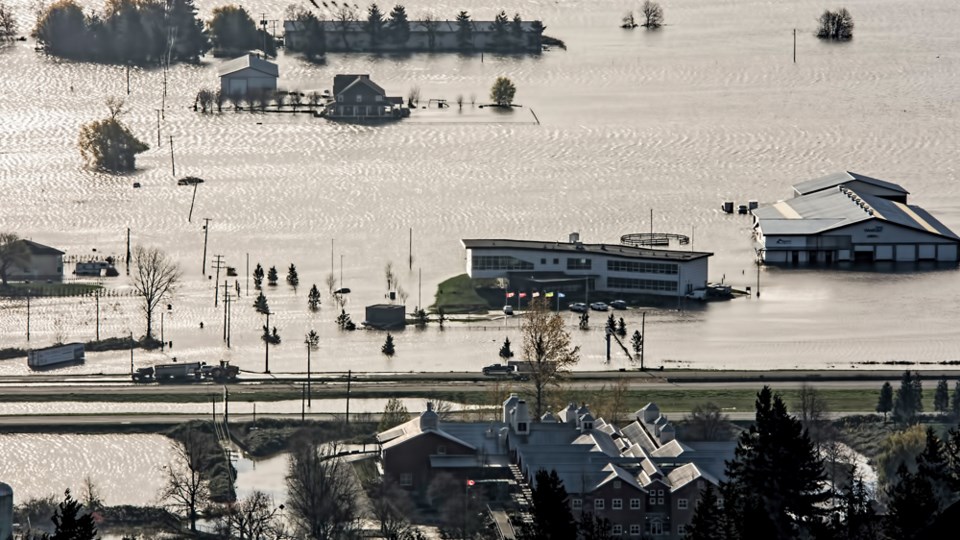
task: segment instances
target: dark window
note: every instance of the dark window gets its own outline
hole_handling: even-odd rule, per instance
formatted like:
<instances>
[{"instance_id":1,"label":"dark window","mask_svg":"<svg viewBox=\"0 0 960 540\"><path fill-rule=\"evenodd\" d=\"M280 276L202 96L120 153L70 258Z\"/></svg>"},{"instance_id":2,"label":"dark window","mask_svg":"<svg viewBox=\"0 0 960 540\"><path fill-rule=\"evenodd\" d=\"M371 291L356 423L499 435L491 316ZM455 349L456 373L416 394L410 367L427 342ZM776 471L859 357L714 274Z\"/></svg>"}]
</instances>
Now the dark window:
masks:
<instances>
[{"instance_id":1,"label":"dark window","mask_svg":"<svg viewBox=\"0 0 960 540\"><path fill-rule=\"evenodd\" d=\"M592 260L587 258L567 258L567 270L588 270L592 269Z\"/></svg>"},{"instance_id":2,"label":"dark window","mask_svg":"<svg viewBox=\"0 0 960 540\"><path fill-rule=\"evenodd\" d=\"M559 264L559 260L558 258L554 258L553 260L553 264Z\"/></svg>"},{"instance_id":3,"label":"dark window","mask_svg":"<svg viewBox=\"0 0 960 540\"><path fill-rule=\"evenodd\" d=\"M545 258L541 258L541 264L546 264L546 260Z\"/></svg>"},{"instance_id":4,"label":"dark window","mask_svg":"<svg viewBox=\"0 0 960 540\"><path fill-rule=\"evenodd\" d=\"M622 260L607 260L607 267L608 271L619 272L647 273L664 274L678 274L678 265L670 263L660 263Z\"/></svg>"},{"instance_id":5,"label":"dark window","mask_svg":"<svg viewBox=\"0 0 960 540\"><path fill-rule=\"evenodd\" d=\"M534 265L532 263L508 256L498 256L474 255L472 259L472 266L473 270L534 270Z\"/></svg>"},{"instance_id":6,"label":"dark window","mask_svg":"<svg viewBox=\"0 0 960 540\"><path fill-rule=\"evenodd\" d=\"M527 429L527 424L522 422L520 423L518 423L517 430L520 432L525 432Z\"/></svg>"},{"instance_id":7,"label":"dark window","mask_svg":"<svg viewBox=\"0 0 960 540\"><path fill-rule=\"evenodd\" d=\"M613 289L641 290L664 291L677 291L677 282L673 281L646 279L620 278L613 277L607 277L607 287Z\"/></svg>"}]
</instances>

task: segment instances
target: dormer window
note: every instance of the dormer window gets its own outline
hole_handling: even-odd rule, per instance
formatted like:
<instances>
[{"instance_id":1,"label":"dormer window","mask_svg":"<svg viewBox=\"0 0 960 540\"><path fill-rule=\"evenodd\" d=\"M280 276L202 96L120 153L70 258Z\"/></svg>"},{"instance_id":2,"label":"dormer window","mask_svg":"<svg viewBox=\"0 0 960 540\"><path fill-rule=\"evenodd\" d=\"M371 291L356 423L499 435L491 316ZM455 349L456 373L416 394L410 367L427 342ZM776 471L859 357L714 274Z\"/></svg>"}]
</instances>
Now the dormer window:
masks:
<instances>
[{"instance_id":1,"label":"dormer window","mask_svg":"<svg viewBox=\"0 0 960 540\"><path fill-rule=\"evenodd\" d=\"M520 432L526 432L527 430L527 423L523 422L521 422L517 424L517 431Z\"/></svg>"},{"instance_id":2,"label":"dormer window","mask_svg":"<svg viewBox=\"0 0 960 540\"><path fill-rule=\"evenodd\" d=\"M376 95L375 97L375 101L378 102L382 102L383 100L383 96L379 95Z\"/></svg>"},{"instance_id":3,"label":"dormer window","mask_svg":"<svg viewBox=\"0 0 960 540\"><path fill-rule=\"evenodd\" d=\"M337 95L336 97L336 101L339 102L343 102L343 96L341 95Z\"/></svg>"},{"instance_id":4,"label":"dormer window","mask_svg":"<svg viewBox=\"0 0 960 540\"><path fill-rule=\"evenodd\" d=\"M359 93L356 97L356 102L361 103L363 99L362 95L359 95Z\"/></svg>"}]
</instances>

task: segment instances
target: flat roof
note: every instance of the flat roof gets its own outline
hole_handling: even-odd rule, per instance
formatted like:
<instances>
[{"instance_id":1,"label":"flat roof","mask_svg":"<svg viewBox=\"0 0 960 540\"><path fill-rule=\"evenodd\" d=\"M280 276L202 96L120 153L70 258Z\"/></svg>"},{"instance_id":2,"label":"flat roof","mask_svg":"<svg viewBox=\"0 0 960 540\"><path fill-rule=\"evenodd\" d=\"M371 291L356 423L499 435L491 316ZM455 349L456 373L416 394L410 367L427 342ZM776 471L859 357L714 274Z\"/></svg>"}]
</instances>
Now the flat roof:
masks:
<instances>
[{"instance_id":1,"label":"flat roof","mask_svg":"<svg viewBox=\"0 0 960 540\"><path fill-rule=\"evenodd\" d=\"M462 239L461 243L467 249L509 249L550 252L572 254L590 254L621 258L669 260L684 262L712 256L710 252L683 251L642 248L618 244L591 244L550 241L536 241L501 239Z\"/></svg>"}]
</instances>

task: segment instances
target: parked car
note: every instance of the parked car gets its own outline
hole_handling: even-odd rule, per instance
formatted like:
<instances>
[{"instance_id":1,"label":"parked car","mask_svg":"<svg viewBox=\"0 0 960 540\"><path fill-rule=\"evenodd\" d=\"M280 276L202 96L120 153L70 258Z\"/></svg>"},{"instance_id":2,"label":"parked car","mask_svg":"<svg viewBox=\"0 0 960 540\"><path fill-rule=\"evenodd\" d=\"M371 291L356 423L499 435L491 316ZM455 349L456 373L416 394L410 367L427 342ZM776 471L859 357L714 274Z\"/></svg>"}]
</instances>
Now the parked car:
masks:
<instances>
[{"instance_id":1,"label":"parked car","mask_svg":"<svg viewBox=\"0 0 960 540\"><path fill-rule=\"evenodd\" d=\"M507 315L513 315L514 311L513 306L512 306L508 304L503 307L503 312Z\"/></svg>"},{"instance_id":2,"label":"parked car","mask_svg":"<svg viewBox=\"0 0 960 540\"><path fill-rule=\"evenodd\" d=\"M607 311L608 309L608 305L602 302L595 302L590 304L590 308L593 310L598 311Z\"/></svg>"},{"instance_id":3,"label":"parked car","mask_svg":"<svg viewBox=\"0 0 960 540\"><path fill-rule=\"evenodd\" d=\"M516 365L493 364L485 367L482 370L483 374L487 376L501 376L514 375L518 372Z\"/></svg>"},{"instance_id":4,"label":"parked car","mask_svg":"<svg viewBox=\"0 0 960 540\"><path fill-rule=\"evenodd\" d=\"M627 302L623 300L615 300L611 302L610 302L609 306L612 308L619 310L623 310L627 309Z\"/></svg>"},{"instance_id":5,"label":"parked car","mask_svg":"<svg viewBox=\"0 0 960 540\"><path fill-rule=\"evenodd\" d=\"M569 310L574 312L583 313L587 311L587 307L586 304L577 302L579 303L574 303L569 305Z\"/></svg>"}]
</instances>

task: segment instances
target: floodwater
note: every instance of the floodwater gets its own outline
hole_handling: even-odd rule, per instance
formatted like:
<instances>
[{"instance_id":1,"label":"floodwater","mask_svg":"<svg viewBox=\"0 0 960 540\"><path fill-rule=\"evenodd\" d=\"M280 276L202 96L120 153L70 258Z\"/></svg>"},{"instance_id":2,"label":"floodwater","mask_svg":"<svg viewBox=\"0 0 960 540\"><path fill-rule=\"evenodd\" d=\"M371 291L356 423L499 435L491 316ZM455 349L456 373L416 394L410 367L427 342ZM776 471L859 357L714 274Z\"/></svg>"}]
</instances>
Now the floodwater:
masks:
<instances>
[{"instance_id":1,"label":"floodwater","mask_svg":"<svg viewBox=\"0 0 960 540\"><path fill-rule=\"evenodd\" d=\"M312 368L323 371L463 371L494 362L504 336L521 343L516 319L397 332L395 358L382 356L383 332L339 333L333 322L338 312L326 294L317 314L306 310L306 292L314 282L323 291L328 273L352 291L346 308L358 323L365 305L384 301L384 265L393 263L409 305L430 304L438 282L464 271L463 237L562 239L576 230L586 242L616 242L623 233L649 231L652 208L654 230L692 235L694 249L712 251L711 280L756 287L749 218L719 212L722 200L771 202L789 196L791 183L847 169L904 184L919 205L960 231L960 191L957 166L960 56L960 13L952 0L923 1L907 18L896 0L847 1L858 26L850 44L823 43L811 36L822 2L757 0L666 3L666 28L653 32L617 28L628 3L603 1L510 1L495 5L475 1L407 4L412 17L426 10L451 17L461 7L486 18L501 8L544 19L548 34L565 40L568 48L531 56L419 54L405 56L329 55L323 65L280 54L281 87L302 90L329 88L335 73L368 73L394 96L419 86L423 100L475 96L479 104L496 76L507 75L517 83L519 108L505 115L479 109L434 111L420 120L380 126L341 125L303 115L197 114L189 108L198 89L216 87L218 59L172 67L158 147L156 110L161 107L162 75L155 69L131 69L129 96L123 67L61 61L35 53L30 42L0 47L0 227L79 256L123 254L128 226L134 243L160 247L181 263L185 276L163 326L172 351L135 354L138 366L167 360L231 360L246 370L264 371L264 351L257 334L264 321L251 307L255 291L246 292L246 261L279 268L281 285L265 290L283 343L270 351L270 370L301 373L307 368L302 336L311 328L322 335ZM646 360L652 366L719 368L849 367L865 361L909 360L940 361L960 358L958 270L912 267L880 272L765 269L760 274L762 297L701 306L650 308L646 320ZM6 300L0 308L0 346L44 346L58 340L92 340L96 330L93 298L35 300L31 306L31 340L26 342L26 303ZM113 176L85 170L75 145L80 124L105 116L108 96L125 97L130 128L150 145L133 175ZM223 344L222 306L214 306L213 255L237 269L243 292L232 310L231 349ZM143 334L143 320L134 297L103 297L100 330L103 335ZM605 363L601 316L593 316L593 330L581 333L568 313L568 324L582 350L581 369L629 367L622 353ZM120 373L130 369L127 352L89 354L87 364L63 372ZM177 174L204 177L189 223L192 189L177 186L171 172L171 136ZM286 2L254 1L246 9L280 19ZM282 279L291 262L300 270L296 294ZM0 374L26 373L23 361L3 361ZM12 1L27 26L33 20L27 0ZM206 263L203 270L203 218L211 218ZM104 280L112 291L130 291L123 277ZM624 314L631 332L639 326L639 309ZM219 1L203 0L197 3L205 18ZM797 30L797 63L792 62L793 28Z\"/></svg>"}]
</instances>

